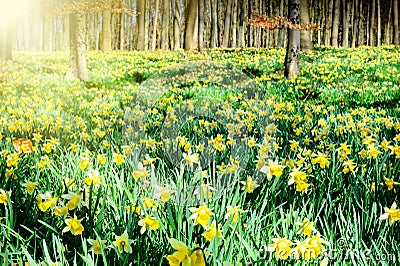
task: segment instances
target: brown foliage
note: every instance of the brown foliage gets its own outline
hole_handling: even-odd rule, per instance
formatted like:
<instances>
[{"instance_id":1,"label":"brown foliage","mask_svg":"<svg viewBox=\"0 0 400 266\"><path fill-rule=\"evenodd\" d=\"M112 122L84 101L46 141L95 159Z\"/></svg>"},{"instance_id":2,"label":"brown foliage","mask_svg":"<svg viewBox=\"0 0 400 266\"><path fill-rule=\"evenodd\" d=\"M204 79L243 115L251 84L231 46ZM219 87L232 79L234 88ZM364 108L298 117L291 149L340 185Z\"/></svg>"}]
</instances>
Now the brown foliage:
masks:
<instances>
[{"instance_id":1,"label":"brown foliage","mask_svg":"<svg viewBox=\"0 0 400 266\"><path fill-rule=\"evenodd\" d=\"M104 0L100 1L80 0L74 0L69 3L56 4L48 9L50 12L60 14L66 14L80 12L88 12L105 11L109 11L112 13L125 13L132 16L137 14L134 10L128 9L126 4L120 0Z\"/></svg>"},{"instance_id":2,"label":"brown foliage","mask_svg":"<svg viewBox=\"0 0 400 266\"><path fill-rule=\"evenodd\" d=\"M312 31L321 30L321 28L320 24L307 24L295 25L286 17L279 17L281 16L273 17L266 17L256 14L252 14L255 19L251 19L247 21L250 25L268 30L273 30L280 29L284 27L286 27L292 29L301 30Z\"/></svg>"}]
</instances>

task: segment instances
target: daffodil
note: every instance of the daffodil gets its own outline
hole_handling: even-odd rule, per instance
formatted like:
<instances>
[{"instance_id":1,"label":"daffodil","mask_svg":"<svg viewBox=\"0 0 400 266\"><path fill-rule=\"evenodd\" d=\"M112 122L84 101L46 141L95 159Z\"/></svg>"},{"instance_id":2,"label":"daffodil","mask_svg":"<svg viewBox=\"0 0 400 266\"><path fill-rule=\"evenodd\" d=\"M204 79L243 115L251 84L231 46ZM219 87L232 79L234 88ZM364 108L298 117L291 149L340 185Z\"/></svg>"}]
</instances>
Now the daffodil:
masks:
<instances>
[{"instance_id":1,"label":"daffodil","mask_svg":"<svg viewBox=\"0 0 400 266\"><path fill-rule=\"evenodd\" d=\"M145 166L140 162L138 164L138 170L133 171L132 174L134 178L136 181L140 178L146 178L149 174L149 173Z\"/></svg>"},{"instance_id":2,"label":"daffodil","mask_svg":"<svg viewBox=\"0 0 400 266\"><path fill-rule=\"evenodd\" d=\"M120 165L124 163L125 161L125 156L121 154L115 153L113 155L113 159L116 164L116 165Z\"/></svg>"},{"instance_id":3,"label":"daffodil","mask_svg":"<svg viewBox=\"0 0 400 266\"><path fill-rule=\"evenodd\" d=\"M77 194L77 193L70 192L70 193L62 195L62 198L70 200L66 203L66 205L69 210L73 210L81 205L81 202L82 198L81 194Z\"/></svg>"},{"instance_id":4,"label":"daffodil","mask_svg":"<svg viewBox=\"0 0 400 266\"><path fill-rule=\"evenodd\" d=\"M80 158L79 162L79 166L81 170L85 170L90 164L90 159L87 157L83 157L81 158Z\"/></svg>"},{"instance_id":5,"label":"daffodil","mask_svg":"<svg viewBox=\"0 0 400 266\"><path fill-rule=\"evenodd\" d=\"M97 240L91 239L87 239L87 240L91 246L89 250L90 251L91 251L95 254L99 255L102 254L102 246L104 250L104 248L106 241L104 240L100 240L100 241L96 239Z\"/></svg>"},{"instance_id":6,"label":"daffodil","mask_svg":"<svg viewBox=\"0 0 400 266\"><path fill-rule=\"evenodd\" d=\"M207 241L211 242L214 237L218 236L218 238L222 238L222 231L220 228L220 224L218 224L218 228L217 228L215 219L214 221L210 224L212 225L208 225L205 227L205 231L202 235Z\"/></svg>"},{"instance_id":7,"label":"daffodil","mask_svg":"<svg viewBox=\"0 0 400 266\"><path fill-rule=\"evenodd\" d=\"M84 178L84 182L89 186L93 185L94 186L99 186L101 183L101 177L98 170L94 169L89 169L87 173L87 177Z\"/></svg>"},{"instance_id":8,"label":"daffodil","mask_svg":"<svg viewBox=\"0 0 400 266\"><path fill-rule=\"evenodd\" d=\"M11 192L8 193L6 192L2 189L0 189L0 204L2 204L6 205L8 202L8 198L11 194Z\"/></svg>"},{"instance_id":9,"label":"daffodil","mask_svg":"<svg viewBox=\"0 0 400 266\"><path fill-rule=\"evenodd\" d=\"M317 232L313 225L314 225L314 222L309 221L307 218L304 218L302 222L297 222L294 224L302 226L301 227L300 230L296 233L298 234L302 234L306 236L308 236L312 234L313 232Z\"/></svg>"},{"instance_id":10,"label":"daffodil","mask_svg":"<svg viewBox=\"0 0 400 266\"><path fill-rule=\"evenodd\" d=\"M199 159L199 154L195 153L194 152L193 154L191 149L189 149L187 154L185 153L183 153L183 157L186 163L187 164L191 166L193 166L193 164L198 163Z\"/></svg>"},{"instance_id":11,"label":"daffodil","mask_svg":"<svg viewBox=\"0 0 400 266\"><path fill-rule=\"evenodd\" d=\"M30 194L32 194L34 191L36 187L37 183L35 182L27 182L22 185L26 188L26 191Z\"/></svg>"},{"instance_id":12,"label":"daffodil","mask_svg":"<svg viewBox=\"0 0 400 266\"><path fill-rule=\"evenodd\" d=\"M120 252L132 253L132 249L131 244L133 241L129 239L129 237L127 231L125 230L123 234L120 236L116 236L116 240L112 242L117 248L119 251Z\"/></svg>"},{"instance_id":13,"label":"daffodil","mask_svg":"<svg viewBox=\"0 0 400 266\"><path fill-rule=\"evenodd\" d=\"M142 234L147 230L157 230L159 227L159 221L150 215L148 215L140 220L139 219L138 225L142 227L140 231L141 235Z\"/></svg>"},{"instance_id":14,"label":"daffodil","mask_svg":"<svg viewBox=\"0 0 400 266\"><path fill-rule=\"evenodd\" d=\"M84 231L84 227L82 226L81 221L84 219L78 219L75 214L74 217L69 218L65 219L65 222L67 226L61 231L64 233L69 231L74 235L80 235Z\"/></svg>"},{"instance_id":15,"label":"daffodil","mask_svg":"<svg viewBox=\"0 0 400 266\"><path fill-rule=\"evenodd\" d=\"M253 193L255 189L259 186L255 180L253 180L251 176L248 176L246 181L241 181L241 183L243 186L242 190L246 190L248 194L249 193Z\"/></svg>"},{"instance_id":16,"label":"daffodil","mask_svg":"<svg viewBox=\"0 0 400 266\"><path fill-rule=\"evenodd\" d=\"M173 238L169 238L169 242L174 249L176 250L172 255L168 255L167 258L168 262L170 266L179 266L183 265L192 266L205 266L204 252L199 249L190 250L184 243Z\"/></svg>"},{"instance_id":17,"label":"daffodil","mask_svg":"<svg viewBox=\"0 0 400 266\"><path fill-rule=\"evenodd\" d=\"M194 224L201 224L199 225L205 226L207 225L210 219L210 218L213 214L213 213L208 207L204 205L200 205L198 208L192 207L188 209L192 212L192 214L189 218L189 220L192 219L194 220Z\"/></svg>"},{"instance_id":18,"label":"daffodil","mask_svg":"<svg viewBox=\"0 0 400 266\"><path fill-rule=\"evenodd\" d=\"M379 219L381 220L388 219L389 221L389 225L391 225L396 221L400 220L400 209L397 209L397 205L396 202L393 202L392 206L390 208L384 207L385 213L382 215L381 215Z\"/></svg>"},{"instance_id":19,"label":"daffodil","mask_svg":"<svg viewBox=\"0 0 400 266\"><path fill-rule=\"evenodd\" d=\"M233 216L232 221L232 223L235 223L238 219L240 214L244 212L245 211L239 208L241 207L237 206L233 207L231 206L227 206L227 212L225 216L225 219L229 219L232 215Z\"/></svg>"},{"instance_id":20,"label":"daffodil","mask_svg":"<svg viewBox=\"0 0 400 266\"><path fill-rule=\"evenodd\" d=\"M400 185L400 183L393 180L393 178L389 179L390 178L384 178L385 182L386 185L388 190L391 191L389 190L393 190L395 184L396 185Z\"/></svg>"},{"instance_id":21,"label":"daffodil","mask_svg":"<svg viewBox=\"0 0 400 266\"><path fill-rule=\"evenodd\" d=\"M167 187L155 186L155 190L154 197L160 199L162 203L164 203L168 202L171 198L171 194L172 194L176 191L174 191Z\"/></svg>"},{"instance_id":22,"label":"daffodil","mask_svg":"<svg viewBox=\"0 0 400 266\"><path fill-rule=\"evenodd\" d=\"M291 254L291 247L293 244L293 242L289 240L285 237L286 238L281 238L278 236L277 238L273 238L272 241L275 242L269 245L268 246L267 251L274 252L276 260L283 259L287 259Z\"/></svg>"}]
</instances>

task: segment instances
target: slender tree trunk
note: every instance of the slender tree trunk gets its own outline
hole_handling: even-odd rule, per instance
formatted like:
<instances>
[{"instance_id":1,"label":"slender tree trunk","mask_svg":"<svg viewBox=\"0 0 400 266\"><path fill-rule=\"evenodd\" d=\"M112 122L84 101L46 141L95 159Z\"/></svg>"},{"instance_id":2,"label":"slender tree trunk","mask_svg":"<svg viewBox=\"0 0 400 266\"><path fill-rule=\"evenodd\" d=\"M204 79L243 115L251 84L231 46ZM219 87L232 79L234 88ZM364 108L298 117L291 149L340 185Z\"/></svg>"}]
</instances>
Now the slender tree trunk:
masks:
<instances>
[{"instance_id":1,"label":"slender tree trunk","mask_svg":"<svg viewBox=\"0 0 400 266\"><path fill-rule=\"evenodd\" d=\"M176 51L180 49L180 0L175 0L174 11L174 51Z\"/></svg>"},{"instance_id":2,"label":"slender tree trunk","mask_svg":"<svg viewBox=\"0 0 400 266\"><path fill-rule=\"evenodd\" d=\"M358 0L354 0L353 4L352 15L352 29L353 27L352 34L352 48L355 48L357 44L358 32L358 26L357 26L359 21Z\"/></svg>"},{"instance_id":3,"label":"slender tree trunk","mask_svg":"<svg viewBox=\"0 0 400 266\"><path fill-rule=\"evenodd\" d=\"M199 16L198 14L199 19L198 38L198 45L199 51L202 55L203 54L204 40L204 16L205 4L205 0L198 0L199 2Z\"/></svg>"},{"instance_id":4,"label":"slender tree trunk","mask_svg":"<svg viewBox=\"0 0 400 266\"><path fill-rule=\"evenodd\" d=\"M110 11L109 11L103 10L105 11L102 11L102 51L104 52L108 52L112 50L111 41L112 43L111 24L111 15Z\"/></svg>"},{"instance_id":5,"label":"slender tree trunk","mask_svg":"<svg viewBox=\"0 0 400 266\"><path fill-rule=\"evenodd\" d=\"M86 81L89 77L86 62L86 58L85 54L86 50L85 39L85 30L84 13L80 12L76 13L72 13L69 15L70 45L70 68L67 74L67 78L71 79L76 78Z\"/></svg>"},{"instance_id":6,"label":"slender tree trunk","mask_svg":"<svg viewBox=\"0 0 400 266\"><path fill-rule=\"evenodd\" d=\"M398 8L399 10L398 4L398 0L393 0L393 44L395 45L399 45L399 23Z\"/></svg>"},{"instance_id":7,"label":"slender tree trunk","mask_svg":"<svg viewBox=\"0 0 400 266\"><path fill-rule=\"evenodd\" d=\"M349 15L350 1L342 0L342 16L343 22L342 41L342 46L344 47L348 47L349 35Z\"/></svg>"},{"instance_id":8,"label":"slender tree trunk","mask_svg":"<svg viewBox=\"0 0 400 266\"><path fill-rule=\"evenodd\" d=\"M392 22L391 24L392 16L392 1L390 1L388 16L388 19L385 28L385 45L389 45L391 43L390 36L391 28Z\"/></svg>"},{"instance_id":9,"label":"slender tree trunk","mask_svg":"<svg viewBox=\"0 0 400 266\"><path fill-rule=\"evenodd\" d=\"M223 38L222 47L227 48L229 45L230 30L231 18L232 4L232 0L227 0L227 4L225 20L224 29L224 33Z\"/></svg>"},{"instance_id":10,"label":"slender tree trunk","mask_svg":"<svg viewBox=\"0 0 400 266\"><path fill-rule=\"evenodd\" d=\"M333 14L332 25L332 34L331 43L333 47L338 47L339 32L339 28L340 10L340 0L333 0L333 9L332 16Z\"/></svg>"},{"instance_id":11,"label":"slender tree trunk","mask_svg":"<svg viewBox=\"0 0 400 266\"><path fill-rule=\"evenodd\" d=\"M0 33L1 31L0 38L0 61L12 60L12 34L10 25L9 21L2 21L0 17Z\"/></svg>"},{"instance_id":12,"label":"slender tree trunk","mask_svg":"<svg viewBox=\"0 0 400 266\"><path fill-rule=\"evenodd\" d=\"M122 13L120 15L120 35L119 48L121 51L125 49L125 15L126 14Z\"/></svg>"},{"instance_id":13,"label":"slender tree trunk","mask_svg":"<svg viewBox=\"0 0 400 266\"><path fill-rule=\"evenodd\" d=\"M137 38L137 50L141 51L145 50L145 26L146 6L146 0L137 0L137 13L138 11L137 20L138 33Z\"/></svg>"},{"instance_id":14,"label":"slender tree trunk","mask_svg":"<svg viewBox=\"0 0 400 266\"><path fill-rule=\"evenodd\" d=\"M237 9L238 5L237 4L237 0L233 0L232 5L233 12L232 17L232 32L231 30L232 36L232 43L231 47L234 48L236 48L237 44Z\"/></svg>"},{"instance_id":15,"label":"slender tree trunk","mask_svg":"<svg viewBox=\"0 0 400 266\"><path fill-rule=\"evenodd\" d=\"M247 5L247 0L241 0L241 6L240 10L241 10L239 26L240 33L239 36L240 43L240 47L243 48L247 47L246 42L245 36L246 26L245 21L246 23Z\"/></svg>"},{"instance_id":16,"label":"slender tree trunk","mask_svg":"<svg viewBox=\"0 0 400 266\"><path fill-rule=\"evenodd\" d=\"M150 15L149 8L150 0L146 1L145 9L144 32L144 45L145 45L144 49L147 50L149 49L149 44L150 46L149 39L149 29Z\"/></svg>"},{"instance_id":17,"label":"slender tree trunk","mask_svg":"<svg viewBox=\"0 0 400 266\"><path fill-rule=\"evenodd\" d=\"M153 21L153 28L152 39L152 43L151 50L154 51L155 51L156 47L157 35L157 25L158 21L159 7L159 0L156 0L155 15ZM163 0L165 1L167 0Z\"/></svg>"},{"instance_id":18,"label":"slender tree trunk","mask_svg":"<svg viewBox=\"0 0 400 266\"><path fill-rule=\"evenodd\" d=\"M313 50L313 44L312 44L309 31L302 30L300 34L300 38L301 46L302 51L306 51ZM309 24L310 22L309 9L309 5L308 0L301 0L300 3L301 24Z\"/></svg>"},{"instance_id":19,"label":"slender tree trunk","mask_svg":"<svg viewBox=\"0 0 400 266\"><path fill-rule=\"evenodd\" d=\"M279 28L278 31L278 47L284 47L283 37L284 31L284 29L283 28ZM279 16L282 17L284 16L284 2L286 1L280 1L279 12Z\"/></svg>"},{"instance_id":20,"label":"slender tree trunk","mask_svg":"<svg viewBox=\"0 0 400 266\"><path fill-rule=\"evenodd\" d=\"M359 7L359 14L360 12L359 19L359 23L358 21L359 29L358 42L358 46L360 46L364 45L364 21L363 12L363 8L362 4L363 4L362 0L360 0Z\"/></svg>"},{"instance_id":21,"label":"slender tree trunk","mask_svg":"<svg viewBox=\"0 0 400 266\"><path fill-rule=\"evenodd\" d=\"M381 35L381 16L380 11L381 13L380 6L380 0L376 0L377 8L377 46L381 46L382 41L381 38L382 38Z\"/></svg>"},{"instance_id":22,"label":"slender tree trunk","mask_svg":"<svg viewBox=\"0 0 400 266\"><path fill-rule=\"evenodd\" d=\"M374 33L375 23L375 13L376 11L375 0L371 0L371 10L370 29L369 29L370 31L369 36L370 36L369 40L370 42L370 46L375 46L375 41L374 37L375 37Z\"/></svg>"},{"instance_id":23,"label":"slender tree trunk","mask_svg":"<svg viewBox=\"0 0 400 266\"><path fill-rule=\"evenodd\" d=\"M170 0L164 0L163 10L162 21L162 25L161 44L161 49L165 50L168 49L169 49L168 43L169 29L170 11Z\"/></svg>"},{"instance_id":24,"label":"slender tree trunk","mask_svg":"<svg viewBox=\"0 0 400 266\"><path fill-rule=\"evenodd\" d=\"M53 27L54 19L53 15L49 14L45 14L44 17L44 25L43 44L43 49L46 51L52 51L53 49Z\"/></svg>"},{"instance_id":25,"label":"slender tree trunk","mask_svg":"<svg viewBox=\"0 0 400 266\"><path fill-rule=\"evenodd\" d=\"M218 3L217 0L211 0L211 42L210 44L211 48L215 48L217 47L218 35L218 12L217 7Z\"/></svg>"},{"instance_id":26,"label":"slender tree trunk","mask_svg":"<svg viewBox=\"0 0 400 266\"><path fill-rule=\"evenodd\" d=\"M325 3L325 18L324 37L324 44L325 46L329 46L330 44L331 37L331 33L332 19L331 21L332 15L332 7L331 9L332 1L334 0L327 0Z\"/></svg>"},{"instance_id":27,"label":"slender tree trunk","mask_svg":"<svg viewBox=\"0 0 400 266\"><path fill-rule=\"evenodd\" d=\"M195 38L194 36L195 32L196 22L197 18L198 0L189 0L188 9L188 13L186 22L185 37L185 42L184 44L185 50L194 50L195 48L195 42L194 44Z\"/></svg>"},{"instance_id":28,"label":"slender tree trunk","mask_svg":"<svg viewBox=\"0 0 400 266\"><path fill-rule=\"evenodd\" d=\"M285 65L284 74L287 79L291 79L297 75L300 70L299 60L300 56L300 31L295 29L288 28L287 49L286 48ZM289 0L288 7L288 17L292 24L296 26L300 24L300 0Z\"/></svg>"}]
</instances>

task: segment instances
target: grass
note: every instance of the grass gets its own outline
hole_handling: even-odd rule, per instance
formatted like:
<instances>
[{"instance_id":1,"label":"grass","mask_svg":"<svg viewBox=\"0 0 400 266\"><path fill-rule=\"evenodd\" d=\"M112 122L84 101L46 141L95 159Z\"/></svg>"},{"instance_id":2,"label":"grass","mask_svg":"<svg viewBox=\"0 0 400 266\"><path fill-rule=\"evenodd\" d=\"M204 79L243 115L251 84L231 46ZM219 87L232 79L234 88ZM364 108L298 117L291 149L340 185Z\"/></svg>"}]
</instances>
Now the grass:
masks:
<instances>
[{"instance_id":1,"label":"grass","mask_svg":"<svg viewBox=\"0 0 400 266\"><path fill-rule=\"evenodd\" d=\"M64 78L68 66L66 53L15 53L15 61L1 64L0 93L0 209L2 240L0 257L2 264L86 265L164 265L178 257L176 245L191 258L204 259L208 265L232 265L251 263L258 265L318 265L327 258L330 265L390 265L399 260L398 212L393 212L393 224L379 219L394 202L399 203L400 143L399 99L400 59L398 47L386 46L377 48L337 49L317 47L315 51L302 54L302 70L298 77L289 82L280 75L285 53L282 49L216 50L206 51L204 55L180 52L88 52L89 82L69 81ZM303 254L298 257L286 251L303 247ZM88 239L105 241L96 250ZM68 219L74 219L76 227L67 226ZM34 190L28 190L30 181L34 183ZM306 229L313 231L310 235L302 233ZM25 145L17 142L26 137ZM79 234L78 224L85 229ZM120 237L128 234L128 240ZM204 214L201 209L211 210Z\"/></svg>"}]
</instances>

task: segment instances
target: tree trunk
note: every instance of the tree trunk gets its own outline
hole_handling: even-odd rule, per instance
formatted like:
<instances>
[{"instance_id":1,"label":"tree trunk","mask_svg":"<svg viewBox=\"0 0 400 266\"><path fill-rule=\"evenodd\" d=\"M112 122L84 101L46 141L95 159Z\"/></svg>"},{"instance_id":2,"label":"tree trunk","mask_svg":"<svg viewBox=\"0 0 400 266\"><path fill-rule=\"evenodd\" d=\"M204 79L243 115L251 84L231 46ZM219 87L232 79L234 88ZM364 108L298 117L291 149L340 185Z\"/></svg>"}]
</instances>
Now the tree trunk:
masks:
<instances>
[{"instance_id":1,"label":"tree trunk","mask_svg":"<svg viewBox=\"0 0 400 266\"><path fill-rule=\"evenodd\" d=\"M180 49L180 0L175 0L174 11L174 51L176 51Z\"/></svg>"},{"instance_id":2,"label":"tree trunk","mask_svg":"<svg viewBox=\"0 0 400 266\"><path fill-rule=\"evenodd\" d=\"M156 47L157 35L157 25L158 21L159 7L159 0L156 0L155 15L153 21L153 26L152 41L151 50L154 51L155 51ZM163 0L165 1L167 0Z\"/></svg>"},{"instance_id":3,"label":"tree trunk","mask_svg":"<svg viewBox=\"0 0 400 266\"><path fill-rule=\"evenodd\" d=\"M381 18L380 11L381 13L380 8L380 0L375 0L377 1L376 5L377 3L377 46L381 46L382 41L381 38L382 38L381 35Z\"/></svg>"},{"instance_id":4,"label":"tree trunk","mask_svg":"<svg viewBox=\"0 0 400 266\"><path fill-rule=\"evenodd\" d=\"M231 18L232 4L232 0L227 0L227 5L225 18L224 31L222 46L222 47L227 48L229 45L230 30Z\"/></svg>"},{"instance_id":5,"label":"tree trunk","mask_svg":"<svg viewBox=\"0 0 400 266\"><path fill-rule=\"evenodd\" d=\"M165 50L168 49L169 49L168 43L169 29L170 11L170 0L164 0L163 12L162 19L162 26L161 45L161 49Z\"/></svg>"},{"instance_id":6,"label":"tree trunk","mask_svg":"<svg viewBox=\"0 0 400 266\"><path fill-rule=\"evenodd\" d=\"M284 74L287 79L291 79L299 73L300 67L299 63L300 53L300 31L295 29L288 28L287 49L286 48L285 65ZM300 25L300 0L289 0L288 7L288 17L292 24L296 26Z\"/></svg>"},{"instance_id":7,"label":"tree trunk","mask_svg":"<svg viewBox=\"0 0 400 266\"><path fill-rule=\"evenodd\" d=\"M284 32L283 28L279 28L278 31L278 47L284 47L283 36ZM280 1L279 12L279 16L282 17L284 16L284 1Z\"/></svg>"},{"instance_id":8,"label":"tree trunk","mask_svg":"<svg viewBox=\"0 0 400 266\"><path fill-rule=\"evenodd\" d=\"M0 33L1 31L0 38L0 61L12 60L12 34L11 29L7 21L2 21L0 17Z\"/></svg>"},{"instance_id":9,"label":"tree trunk","mask_svg":"<svg viewBox=\"0 0 400 266\"><path fill-rule=\"evenodd\" d=\"M189 0L187 11L188 15L187 16L185 34L185 42L184 44L185 50L193 50L195 49L194 36L196 24L197 17L198 1L199 0Z\"/></svg>"},{"instance_id":10,"label":"tree trunk","mask_svg":"<svg viewBox=\"0 0 400 266\"><path fill-rule=\"evenodd\" d=\"M374 33L375 23L375 15L376 9L375 4L375 0L371 0L371 12L370 21L369 38L369 42L370 46L375 46L375 41L374 37L375 37Z\"/></svg>"},{"instance_id":11,"label":"tree trunk","mask_svg":"<svg viewBox=\"0 0 400 266\"><path fill-rule=\"evenodd\" d=\"M245 35L246 27L245 22L246 22L247 4L247 0L241 0L240 10L241 10L239 26L239 36L240 46L241 48L245 48L247 46L246 43Z\"/></svg>"},{"instance_id":12,"label":"tree trunk","mask_svg":"<svg viewBox=\"0 0 400 266\"><path fill-rule=\"evenodd\" d=\"M393 44L395 45L399 45L399 26L398 5L398 0L393 0Z\"/></svg>"},{"instance_id":13,"label":"tree trunk","mask_svg":"<svg viewBox=\"0 0 400 266\"><path fill-rule=\"evenodd\" d=\"M390 38L390 34L391 30L390 31L391 25L392 9L392 1L391 1L389 6L388 19L385 28L385 45L389 45L391 42Z\"/></svg>"},{"instance_id":14,"label":"tree trunk","mask_svg":"<svg viewBox=\"0 0 400 266\"><path fill-rule=\"evenodd\" d=\"M306 51L313 50L313 45L311 39L310 32L308 31L302 30L300 34L300 39L301 47L302 51ZM309 5L308 0L301 0L300 3L300 11L301 17L300 19L302 24L309 24L310 22L309 9Z\"/></svg>"},{"instance_id":15,"label":"tree trunk","mask_svg":"<svg viewBox=\"0 0 400 266\"><path fill-rule=\"evenodd\" d=\"M86 50L85 41L85 32L84 13L81 12L77 13L71 13L69 16L70 46L70 68L67 74L67 79L77 78L85 81L89 79L88 71L86 63L86 58L85 54Z\"/></svg>"},{"instance_id":16,"label":"tree trunk","mask_svg":"<svg viewBox=\"0 0 400 266\"><path fill-rule=\"evenodd\" d=\"M333 14L332 25L332 37L331 42L332 46L336 48L338 47L339 32L339 28L340 10L340 0L333 0L333 9L332 16Z\"/></svg>"},{"instance_id":17,"label":"tree trunk","mask_svg":"<svg viewBox=\"0 0 400 266\"><path fill-rule=\"evenodd\" d=\"M103 10L105 11L102 11L102 51L104 52L108 52L112 50L111 42L112 38L111 29L111 15L110 11L109 11Z\"/></svg>"},{"instance_id":18,"label":"tree trunk","mask_svg":"<svg viewBox=\"0 0 400 266\"><path fill-rule=\"evenodd\" d=\"M218 35L218 12L217 7L218 3L217 0L211 0L211 42L210 44L211 48L215 48L217 47Z\"/></svg>"},{"instance_id":19,"label":"tree trunk","mask_svg":"<svg viewBox=\"0 0 400 266\"><path fill-rule=\"evenodd\" d=\"M149 26L150 16L149 7L150 1L146 1L145 5L144 18L144 50L148 50L149 48Z\"/></svg>"},{"instance_id":20,"label":"tree trunk","mask_svg":"<svg viewBox=\"0 0 400 266\"><path fill-rule=\"evenodd\" d=\"M354 48L356 47L357 41L358 32L358 28L357 24L359 20L358 1L359 0L354 0L353 5L352 14L351 19L352 17L352 29L353 27L352 34L352 43L351 47Z\"/></svg>"},{"instance_id":21,"label":"tree trunk","mask_svg":"<svg viewBox=\"0 0 400 266\"><path fill-rule=\"evenodd\" d=\"M232 24L232 42L231 46L232 48L236 48L237 44L237 5L237 0L233 0L232 4L233 4Z\"/></svg>"},{"instance_id":22,"label":"tree trunk","mask_svg":"<svg viewBox=\"0 0 400 266\"><path fill-rule=\"evenodd\" d=\"M344 47L348 47L349 35L349 15L350 1L346 2L346 0L342 0L342 16L343 22L342 41L342 46Z\"/></svg>"},{"instance_id":23,"label":"tree trunk","mask_svg":"<svg viewBox=\"0 0 400 266\"><path fill-rule=\"evenodd\" d=\"M125 48L125 15L126 14L122 13L120 15L120 33L119 38L120 36L119 48L120 50L124 50Z\"/></svg>"},{"instance_id":24,"label":"tree trunk","mask_svg":"<svg viewBox=\"0 0 400 266\"><path fill-rule=\"evenodd\" d=\"M62 24L62 28L63 32L62 37L62 50L69 50L70 39L69 32L69 15L65 14L63 15Z\"/></svg>"},{"instance_id":25,"label":"tree trunk","mask_svg":"<svg viewBox=\"0 0 400 266\"><path fill-rule=\"evenodd\" d=\"M202 55L203 54L204 40L204 16L205 4L205 0L198 0L199 2L199 19L198 38L198 45L199 51Z\"/></svg>"},{"instance_id":26,"label":"tree trunk","mask_svg":"<svg viewBox=\"0 0 400 266\"><path fill-rule=\"evenodd\" d=\"M362 4L363 4L362 0L360 0L359 7L359 21L358 23L359 27L358 42L358 46L360 46L364 45L364 25L363 8Z\"/></svg>"},{"instance_id":27,"label":"tree trunk","mask_svg":"<svg viewBox=\"0 0 400 266\"><path fill-rule=\"evenodd\" d=\"M49 14L45 14L44 17L44 26L43 43L43 47L44 51L52 51L53 49L53 26L54 20L53 15Z\"/></svg>"},{"instance_id":28,"label":"tree trunk","mask_svg":"<svg viewBox=\"0 0 400 266\"><path fill-rule=\"evenodd\" d=\"M324 40L324 44L325 46L329 46L330 44L331 37L331 33L332 19L331 21L332 15L332 7L331 9L332 1L334 0L327 0L325 3L325 15Z\"/></svg>"},{"instance_id":29,"label":"tree trunk","mask_svg":"<svg viewBox=\"0 0 400 266\"><path fill-rule=\"evenodd\" d=\"M138 11L137 20L137 26L138 30L136 31L138 32L137 37L137 50L141 51L145 50L145 20L146 12L145 14L146 8L146 0L137 0L137 13Z\"/></svg>"}]
</instances>

